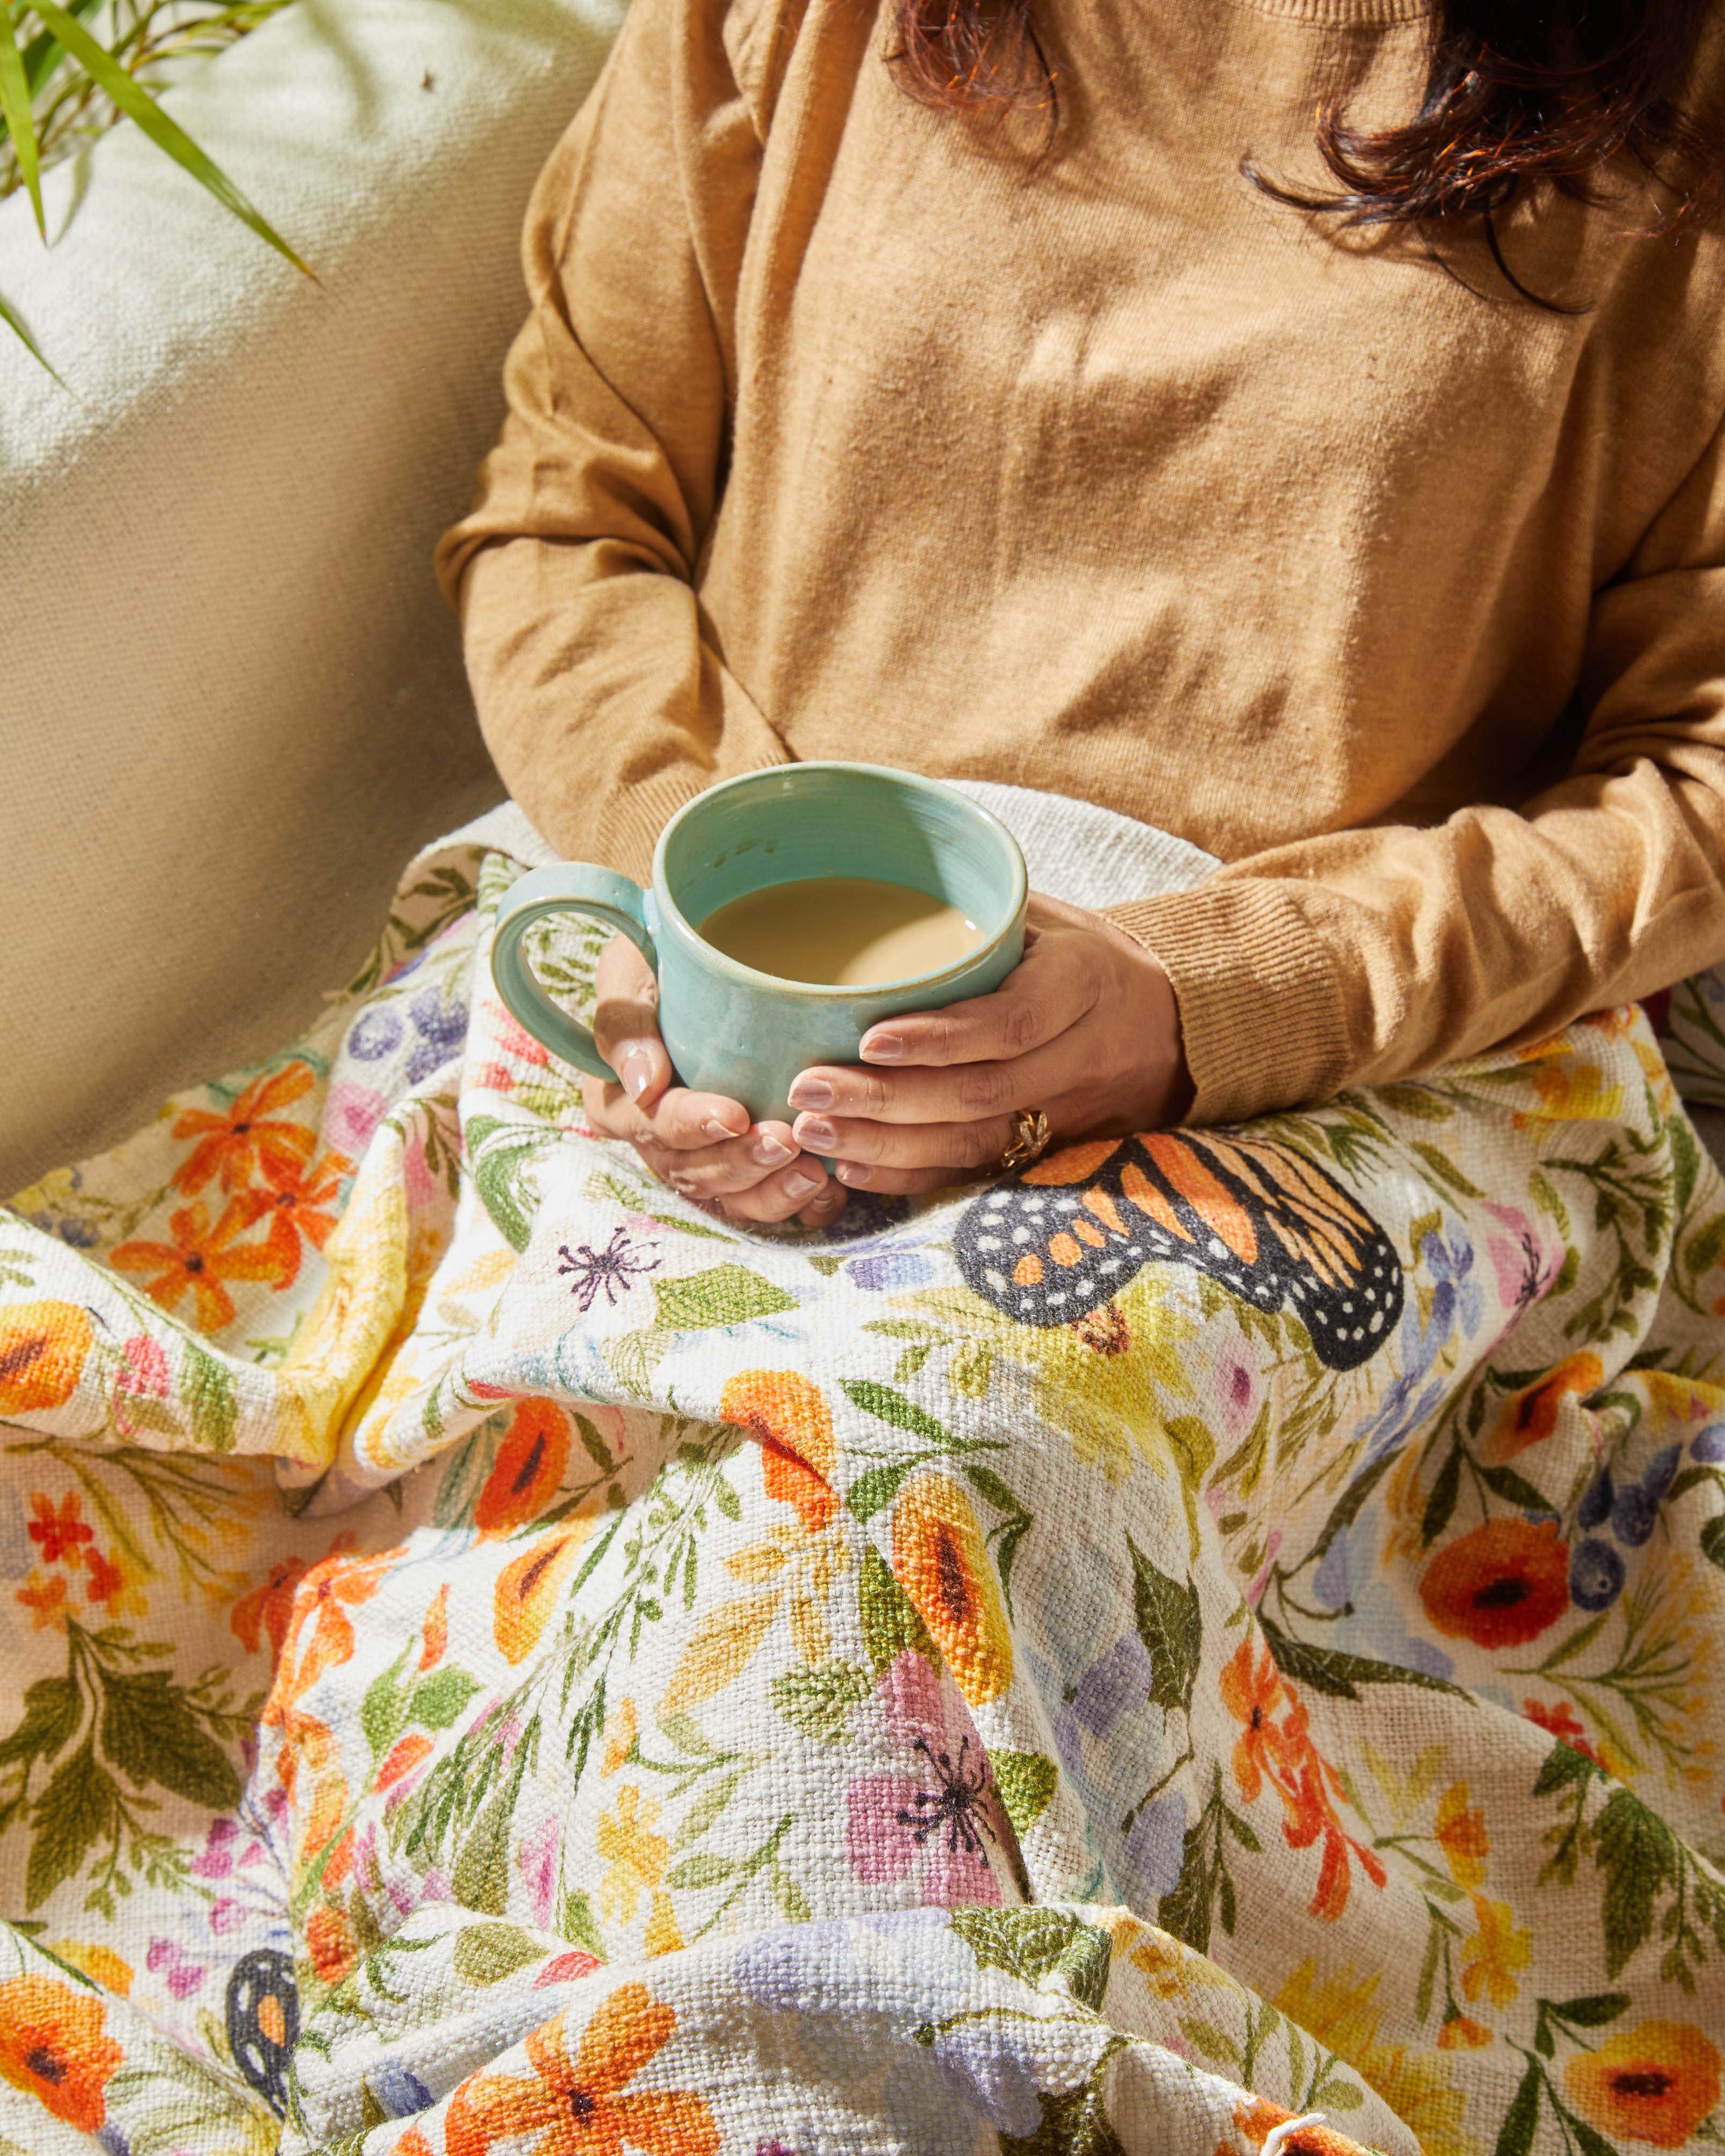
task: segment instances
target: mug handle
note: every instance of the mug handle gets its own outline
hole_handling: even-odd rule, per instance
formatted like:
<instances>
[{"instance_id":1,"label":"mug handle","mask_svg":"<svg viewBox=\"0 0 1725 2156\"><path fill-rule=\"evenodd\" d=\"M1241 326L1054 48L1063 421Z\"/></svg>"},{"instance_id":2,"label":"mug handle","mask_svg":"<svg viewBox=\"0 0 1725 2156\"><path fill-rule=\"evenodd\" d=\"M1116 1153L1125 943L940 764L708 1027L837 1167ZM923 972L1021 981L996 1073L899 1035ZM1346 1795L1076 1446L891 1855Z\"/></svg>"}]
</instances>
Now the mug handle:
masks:
<instances>
[{"instance_id":1,"label":"mug handle","mask_svg":"<svg viewBox=\"0 0 1725 2156\"><path fill-rule=\"evenodd\" d=\"M658 956L645 919L644 893L631 879L594 864L567 863L533 870L513 884L500 907L491 954L492 977L504 1003L516 1020L545 1046L589 1075L618 1083L618 1075L598 1052L592 1030L571 1018L553 1002L528 967L521 947L526 931L541 919L564 911L596 917L629 937L656 973Z\"/></svg>"}]
</instances>

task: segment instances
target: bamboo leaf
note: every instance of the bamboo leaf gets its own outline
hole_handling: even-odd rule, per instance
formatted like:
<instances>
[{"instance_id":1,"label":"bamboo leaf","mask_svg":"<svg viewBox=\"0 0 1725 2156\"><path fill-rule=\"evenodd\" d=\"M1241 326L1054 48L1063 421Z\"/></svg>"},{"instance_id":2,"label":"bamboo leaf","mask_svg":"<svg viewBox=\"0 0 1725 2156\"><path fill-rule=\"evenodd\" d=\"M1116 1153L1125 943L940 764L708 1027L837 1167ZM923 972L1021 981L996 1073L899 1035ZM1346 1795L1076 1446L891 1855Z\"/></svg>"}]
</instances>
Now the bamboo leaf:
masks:
<instances>
[{"instance_id":1,"label":"bamboo leaf","mask_svg":"<svg viewBox=\"0 0 1725 2156\"><path fill-rule=\"evenodd\" d=\"M40 188L39 148L23 58L18 46L8 0L0 0L0 117L3 117L13 143L20 177L29 195L39 234L46 244L45 218Z\"/></svg>"},{"instance_id":2,"label":"bamboo leaf","mask_svg":"<svg viewBox=\"0 0 1725 2156\"><path fill-rule=\"evenodd\" d=\"M303 274L313 276L310 269L214 162L178 126L58 0L32 0L33 8L44 26L141 131L220 203Z\"/></svg>"},{"instance_id":3,"label":"bamboo leaf","mask_svg":"<svg viewBox=\"0 0 1725 2156\"><path fill-rule=\"evenodd\" d=\"M43 367L63 388L69 390L63 378L47 359L20 316L3 298L0 296L0 320L15 334L38 363Z\"/></svg>"}]
</instances>

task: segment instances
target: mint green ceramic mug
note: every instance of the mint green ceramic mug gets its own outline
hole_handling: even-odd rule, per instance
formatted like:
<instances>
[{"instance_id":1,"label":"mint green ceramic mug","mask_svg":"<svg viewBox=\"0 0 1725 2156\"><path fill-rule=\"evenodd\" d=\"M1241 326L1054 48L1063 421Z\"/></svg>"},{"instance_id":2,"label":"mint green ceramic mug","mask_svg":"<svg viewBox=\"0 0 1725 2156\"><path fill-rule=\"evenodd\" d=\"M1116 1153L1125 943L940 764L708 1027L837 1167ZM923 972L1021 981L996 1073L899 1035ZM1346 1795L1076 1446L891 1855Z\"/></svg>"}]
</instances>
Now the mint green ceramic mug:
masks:
<instances>
[{"instance_id":1,"label":"mint green ceramic mug","mask_svg":"<svg viewBox=\"0 0 1725 2156\"><path fill-rule=\"evenodd\" d=\"M1019 844L996 818L963 795L931 779L871 765L829 762L787 764L724 782L697 797L668 822L656 845L650 889L595 864L562 864L531 871L510 889L500 911L490 963L498 991L518 1023L559 1056L593 1076L615 1078L589 1032L552 1002L526 963L521 939L535 921L565 911L597 918L631 938L659 977L660 1031L681 1082L740 1101L757 1121L792 1120L787 1094L796 1073L814 1064L857 1062L864 1032L889 1016L942 1006L994 989L1021 959L1028 885ZM956 906L983 932L981 943L947 969L865 986L809 984L756 971L703 941L696 926L728 902L771 886L828 876L867 877L908 886Z\"/></svg>"}]
</instances>

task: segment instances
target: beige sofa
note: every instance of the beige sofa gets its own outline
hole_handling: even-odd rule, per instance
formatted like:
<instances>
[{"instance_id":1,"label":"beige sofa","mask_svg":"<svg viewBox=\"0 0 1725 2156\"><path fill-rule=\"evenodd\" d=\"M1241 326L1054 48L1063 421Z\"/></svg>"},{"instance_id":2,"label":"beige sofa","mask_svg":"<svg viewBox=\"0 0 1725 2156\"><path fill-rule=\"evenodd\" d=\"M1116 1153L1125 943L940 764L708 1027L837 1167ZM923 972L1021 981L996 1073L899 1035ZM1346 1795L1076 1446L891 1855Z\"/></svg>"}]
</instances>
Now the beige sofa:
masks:
<instances>
[{"instance_id":1,"label":"beige sofa","mask_svg":"<svg viewBox=\"0 0 1725 2156\"><path fill-rule=\"evenodd\" d=\"M319 286L297 275L127 126L49 177L52 252L43 253L22 195L0 204L0 282L70 387L60 390L3 333L0 341L0 1196L52 1163L99 1148L150 1114L167 1089L232 1066L290 1038L362 955L398 870L417 844L499 794L473 721L454 629L429 571L435 535L462 506L501 413L500 361L525 308L516 243L536 170L588 89L621 14L620 0L300 0L173 94L170 107L316 268Z\"/></svg>"}]
</instances>

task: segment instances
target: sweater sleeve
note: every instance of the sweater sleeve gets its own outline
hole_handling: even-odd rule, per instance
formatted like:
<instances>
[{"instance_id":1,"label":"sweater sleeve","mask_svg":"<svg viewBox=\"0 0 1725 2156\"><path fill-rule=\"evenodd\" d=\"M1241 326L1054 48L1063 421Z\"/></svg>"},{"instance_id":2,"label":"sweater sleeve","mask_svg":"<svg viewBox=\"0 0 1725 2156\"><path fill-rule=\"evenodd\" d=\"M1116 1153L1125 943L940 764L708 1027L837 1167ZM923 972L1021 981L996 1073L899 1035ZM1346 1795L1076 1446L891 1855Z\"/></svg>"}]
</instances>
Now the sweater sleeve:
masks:
<instances>
[{"instance_id":1,"label":"sweater sleeve","mask_svg":"<svg viewBox=\"0 0 1725 2156\"><path fill-rule=\"evenodd\" d=\"M567 855L594 860L644 877L659 829L671 814L716 778L785 760L788 753L706 635L693 579L716 511L735 377L734 300L762 149L757 114L733 65L742 10L692 0L636 0L598 85L545 167L530 203L522 245L531 311L506 362L506 417L500 440L483 466L475 507L439 543L436 574L462 618L467 666L484 736L504 780L540 829Z\"/></svg>"},{"instance_id":2,"label":"sweater sleeve","mask_svg":"<svg viewBox=\"0 0 1725 2156\"><path fill-rule=\"evenodd\" d=\"M1127 904L1110 911L1166 967L1176 991L1196 1096L1189 1121L1212 1124L1324 1098L1346 1086L1392 1080L1460 1057L1538 1040L1587 1012L1641 997L1725 957L1725 439L1718 436L1648 531L1624 572L1596 594L1579 690L1586 730L1568 777L1519 808L1469 807L1434 829L1386 826L1328 834L1230 863L1194 891Z\"/></svg>"}]
</instances>

